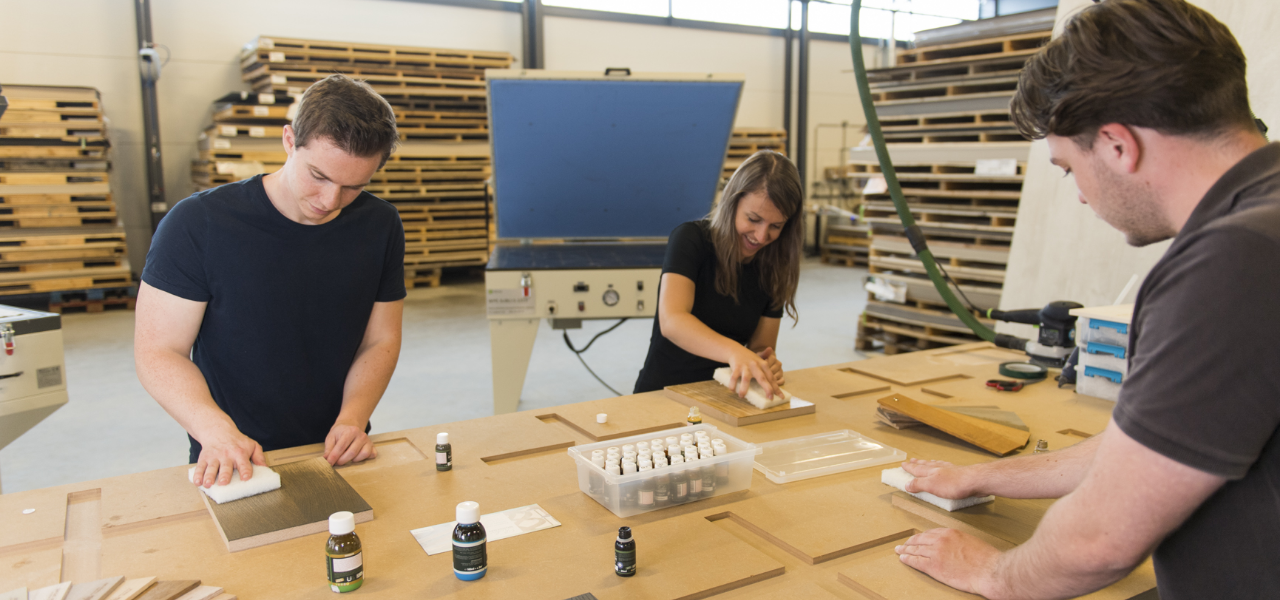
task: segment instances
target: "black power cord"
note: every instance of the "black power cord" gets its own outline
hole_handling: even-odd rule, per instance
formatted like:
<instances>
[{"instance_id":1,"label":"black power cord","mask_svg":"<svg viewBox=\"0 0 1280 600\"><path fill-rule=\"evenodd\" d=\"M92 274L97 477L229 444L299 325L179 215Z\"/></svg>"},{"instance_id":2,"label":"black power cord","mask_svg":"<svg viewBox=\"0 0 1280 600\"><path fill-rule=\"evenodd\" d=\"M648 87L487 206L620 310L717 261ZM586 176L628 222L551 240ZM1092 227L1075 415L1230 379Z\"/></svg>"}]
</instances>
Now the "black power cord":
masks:
<instances>
[{"instance_id":1,"label":"black power cord","mask_svg":"<svg viewBox=\"0 0 1280 600\"><path fill-rule=\"evenodd\" d=\"M609 385L595 373L583 359L582 354L589 349L594 342L602 336L614 330L630 319L628 318L622 318L615 324L593 336L585 346L580 350L574 347L568 335L567 329L563 333L563 338L567 347L571 350L586 369L597 381L617 396L623 395Z\"/></svg>"}]
</instances>

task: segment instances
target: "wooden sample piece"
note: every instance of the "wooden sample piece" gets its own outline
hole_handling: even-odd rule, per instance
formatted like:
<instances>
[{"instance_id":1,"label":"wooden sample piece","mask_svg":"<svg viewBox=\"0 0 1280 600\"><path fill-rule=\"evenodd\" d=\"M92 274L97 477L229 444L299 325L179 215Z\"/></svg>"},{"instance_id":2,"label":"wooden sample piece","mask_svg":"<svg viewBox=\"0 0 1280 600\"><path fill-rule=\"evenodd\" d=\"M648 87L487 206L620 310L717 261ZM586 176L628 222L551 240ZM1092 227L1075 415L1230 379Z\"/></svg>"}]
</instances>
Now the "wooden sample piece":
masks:
<instances>
[{"instance_id":1,"label":"wooden sample piece","mask_svg":"<svg viewBox=\"0 0 1280 600\"><path fill-rule=\"evenodd\" d=\"M320 532L327 531L329 516L335 512L348 511L354 513L357 524L373 520L373 509L333 468L324 458L318 457L307 460L283 465L276 468L281 478L281 489L223 504L214 503L206 497L205 502L229 551L234 552Z\"/></svg>"},{"instance_id":2,"label":"wooden sample piece","mask_svg":"<svg viewBox=\"0 0 1280 600\"><path fill-rule=\"evenodd\" d=\"M72 585L72 582L65 582L35 590L29 591L28 600L64 600L68 594Z\"/></svg>"},{"instance_id":3,"label":"wooden sample piece","mask_svg":"<svg viewBox=\"0 0 1280 600\"><path fill-rule=\"evenodd\" d=\"M664 391L668 398L687 406L698 406L704 415L724 422L736 427L814 413L816 409L815 404L794 398L790 403L763 410L738 397L735 393L714 380L666 387Z\"/></svg>"},{"instance_id":4,"label":"wooden sample piece","mask_svg":"<svg viewBox=\"0 0 1280 600\"><path fill-rule=\"evenodd\" d=\"M152 577L129 579L123 582L106 600L133 600L149 588L155 583L157 578L153 576Z\"/></svg>"},{"instance_id":5,"label":"wooden sample piece","mask_svg":"<svg viewBox=\"0 0 1280 600\"><path fill-rule=\"evenodd\" d=\"M0 600L28 600L28 589L25 587L22 587L0 594Z\"/></svg>"},{"instance_id":6,"label":"wooden sample piece","mask_svg":"<svg viewBox=\"0 0 1280 600\"><path fill-rule=\"evenodd\" d=\"M184 580L182 581L158 581L143 593L137 597L137 600L175 600L200 585L200 580Z\"/></svg>"},{"instance_id":7,"label":"wooden sample piece","mask_svg":"<svg viewBox=\"0 0 1280 600\"><path fill-rule=\"evenodd\" d=\"M68 595L66 600L102 600L119 587L126 579L122 576L104 579L86 583L75 584Z\"/></svg>"},{"instance_id":8,"label":"wooden sample piece","mask_svg":"<svg viewBox=\"0 0 1280 600\"><path fill-rule=\"evenodd\" d=\"M223 594L223 589L219 587L201 585L177 598L176 600L211 600Z\"/></svg>"},{"instance_id":9,"label":"wooden sample piece","mask_svg":"<svg viewBox=\"0 0 1280 600\"><path fill-rule=\"evenodd\" d=\"M1016 429L988 421L952 412L918 402L902 394L892 394L877 400L878 404L898 413L903 414L1000 456L1006 455L1025 446L1029 439L1029 432Z\"/></svg>"}]
</instances>

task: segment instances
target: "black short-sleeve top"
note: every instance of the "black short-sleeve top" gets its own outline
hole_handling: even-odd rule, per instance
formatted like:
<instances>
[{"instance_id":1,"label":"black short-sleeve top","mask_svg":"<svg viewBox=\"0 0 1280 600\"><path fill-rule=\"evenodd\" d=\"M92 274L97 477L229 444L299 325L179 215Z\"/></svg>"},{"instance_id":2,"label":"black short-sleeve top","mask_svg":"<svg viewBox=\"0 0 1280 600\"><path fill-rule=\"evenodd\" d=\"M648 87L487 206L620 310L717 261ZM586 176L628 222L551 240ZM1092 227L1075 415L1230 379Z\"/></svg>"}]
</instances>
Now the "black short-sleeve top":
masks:
<instances>
[{"instance_id":1,"label":"black short-sleeve top","mask_svg":"<svg viewBox=\"0 0 1280 600\"><path fill-rule=\"evenodd\" d=\"M1280 324L1280 144L1270 144L1250 154L1222 176L1206 194L1170 247L1145 280L1139 293L1130 334L1130 368L1113 415L1120 430L1146 447L1180 463L1230 480L1157 547L1153 559L1162 600L1217 598L1280 598L1280 571L1275 564L1280 542Z\"/></svg>"},{"instance_id":2,"label":"black short-sleeve top","mask_svg":"<svg viewBox=\"0 0 1280 600\"><path fill-rule=\"evenodd\" d=\"M686 277L695 283L695 292L692 315L716 332L744 345L749 342L762 317L782 318L782 308L773 308L773 298L761 287L758 265L755 261L743 264L738 283L738 301L717 292L715 282L718 265L708 220L683 223L675 228L669 238L662 273L673 273ZM660 319L655 317L649 352L636 384L635 393L662 389L666 386L709 380L715 369L727 365L686 352L662 335Z\"/></svg>"}]
</instances>

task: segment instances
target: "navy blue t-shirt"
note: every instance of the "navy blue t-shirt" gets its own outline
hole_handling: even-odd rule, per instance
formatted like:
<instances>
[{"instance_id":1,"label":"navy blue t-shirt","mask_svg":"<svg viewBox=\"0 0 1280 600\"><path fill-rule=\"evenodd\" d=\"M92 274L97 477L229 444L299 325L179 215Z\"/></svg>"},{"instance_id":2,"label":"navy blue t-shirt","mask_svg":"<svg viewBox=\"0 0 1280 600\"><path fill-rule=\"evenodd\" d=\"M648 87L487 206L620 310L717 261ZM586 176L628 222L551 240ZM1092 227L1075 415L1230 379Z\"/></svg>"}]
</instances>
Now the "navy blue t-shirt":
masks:
<instances>
[{"instance_id":1,"label":"navy blue t-shirt","mask_svg":"<svg viewBox=\"0 0 1280 600\"><path fill-rule=\"evenodd\" d=\"M269 201L260 176L195 194L173 206L154 235L142 277L148 285L185 299L208 303L191 357L203 374L218 406L231 417L241 432L269 450L323 442L340 411L346 377L365 332L374 303L400 300L406 296L403 276L404 230L395 207L365 192L328 223L307 226L288 219ZM201 446L192 438L191 462L197 459Z\"/></svg>"},{"instance_id":2,"label":"navy blue t-shirt","mask_svg":"<svg viewBox=\"0 0 1280 600\"><path fill-rule=\"evenodd\" d=\"M743 345L748 343L758 326L761 317L781 318L784 310L772 307L773 301L760 282L758 261L742 264L738 281L738 301L717 291L715 285L718 262L708 222L704 220L683 223L675 228L669 238L662 273L673 273L685 276L695 283L695 294L691 314L714 331ZM638 393L663 389L664 387L712 379L714 369L728 365L689 353L662 335L660 317L655 317L649 351L633 392Z\"/></svg>"}]
</instances>

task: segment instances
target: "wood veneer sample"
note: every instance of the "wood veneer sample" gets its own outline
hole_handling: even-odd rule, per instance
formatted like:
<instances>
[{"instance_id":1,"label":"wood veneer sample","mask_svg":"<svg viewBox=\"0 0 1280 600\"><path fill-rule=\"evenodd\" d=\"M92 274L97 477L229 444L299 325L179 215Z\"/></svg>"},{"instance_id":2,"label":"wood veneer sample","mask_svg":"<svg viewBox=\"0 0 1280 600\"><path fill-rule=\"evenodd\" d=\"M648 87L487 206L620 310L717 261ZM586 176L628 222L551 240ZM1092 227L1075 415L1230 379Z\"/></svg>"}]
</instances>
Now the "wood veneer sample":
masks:
<instances>
[{"instance_id":1,"label":"wood veneer sample","mask_svg":"<svg viewBox=\"0 0 1280 600\"><path fill-rule=\"evenodd\" d=\"M178 597L176 600L212 600L223 593L223 589L219 587L202 585Z\"/></svg>"},{"instance_id":2,"label":"wood veneer sample","mask_svg":"<svg viewBox=\"0 0 1280 600\"><path fill-rule=\"evenodd\" d=\"M66 600L102 600L110 594L122 584L126 580L122 575L117 577L98 580L92 582L75 584L68 595Z\"/></svg>"},{"instance_id":3,"label":"wood veneer sample","mask_svg":"<svg viewBox=\"0 0 1280 600\"><path fill-rule=\"evenodd\" d=\"M199 586L200 580L183 580L181 581L158 581L143 593L137 597L137 600L174 600Z\"/></svg>"},{"instance_id":4,"label":"wood veneer sample","mask_svg":"<svg viewBox=\"0 0 1280 600\"><path fill-rule=\"evenodd\" d=\"M106 600L133 600L149 588L156 582L157 578L153 576L150 577L125 580Z\"/></svg>"},{"instance_id":5,"label":"wood veneer sample","mask_svg":"<svg viewBox=\"0 0 1280 600\"><path fill-rule=\"evenodd\" d=\"M0 593L0 600L28 600L28 590L25 586L20 588L14 589L4 593Z\"/></svg>"},{"instance_id":6,"label":"wood veneer sample","mask_svg":"<svg viewBox=\"0 0 1280 600\"><path fill-rule=\"evenodd\" d=\"M1029 439L1029 432L1016 429L988 421L944 410L921 403L902 394L893 394L877 399L878 404L891 410L908 416L939 430L952 435L999 456L1006 455L1025 446Z\"/></svg>"},{"instance_id":7,"label":"wood veneer sample","mask_svg":"<svg viewBox=\"0 0 1280 600\"><path fill-rule=\"evenodd\" d=\"M29 600L64 600L68 594L72 585L72 582L64 582L54 585L30 591L28 596Z\"/></svg>"},{"instance_id":8,"label":"wood veneer sample","mask_svg":"<svg viewBox=\"0 0 1280 600\"><path fill-rule=\"evenodd\" d=\"M354 513L357 524L373 520L373 509L333 468L324 458L317 457L273 468L281 477L281 487L276 490L221 504L204 497L205 502L229 551L234 552L320 532L327 531L329 516L335 512L348 511Z\"/></svg>"},{"instance_id":9,"label":"wood veneer sample","mask_svg":"<svg viewBox=\"0 0 1280 600\"><path fill-rule=\"evenodd\" d=\"M735 392L712 380L665 387L664 392L668 398L687 406L698 406L705 416L722 421L736 427L814 413L816 409L815 404L794 398L789 404L784 404L763 410L738 397Z\"/></svg>"}]
</instances>

